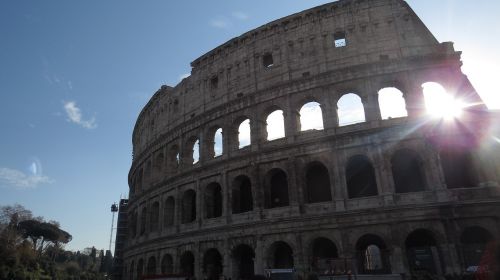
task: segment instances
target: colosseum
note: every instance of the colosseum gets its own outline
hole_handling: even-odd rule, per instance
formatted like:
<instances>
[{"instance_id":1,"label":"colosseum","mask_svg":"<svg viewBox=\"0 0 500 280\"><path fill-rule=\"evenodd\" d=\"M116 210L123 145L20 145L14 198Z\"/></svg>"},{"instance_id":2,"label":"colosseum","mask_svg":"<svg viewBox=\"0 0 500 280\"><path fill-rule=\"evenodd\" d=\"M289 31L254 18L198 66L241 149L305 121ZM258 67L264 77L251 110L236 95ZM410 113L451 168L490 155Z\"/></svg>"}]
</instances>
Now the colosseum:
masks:
<instances>
[{"instance_id":1,"label":"colosseum","mask_svg":"<svg viewBox=\"0 0 500 280\"><path fill-rule=\"evenodd\" d=\"M439 43L404 0L340 0L275 20L230 40L192 61L192 74L174 87L162 86L141 111L133 131L133 160L129 175L128 228L123 246L123 279L166 279L178 277L194 279L250 279L256 275L266 275L272 279L397 279L428 277L440 278L471 273L490 273L494 268L483 264L493 257L496 239L500 234L500 139L491 137L498 127L499 113L488 111L461 68L461 52L455 50L452 42Z\"/></svg>"}]
</instances>

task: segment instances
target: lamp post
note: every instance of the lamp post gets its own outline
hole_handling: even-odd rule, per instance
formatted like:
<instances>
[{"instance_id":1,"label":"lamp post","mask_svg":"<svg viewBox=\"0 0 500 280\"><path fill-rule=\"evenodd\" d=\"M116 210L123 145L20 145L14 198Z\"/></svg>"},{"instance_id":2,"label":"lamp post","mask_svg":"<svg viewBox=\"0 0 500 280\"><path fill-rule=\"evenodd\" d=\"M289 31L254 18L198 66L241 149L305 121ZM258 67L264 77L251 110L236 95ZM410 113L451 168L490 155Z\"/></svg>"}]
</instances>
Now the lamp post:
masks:
<instances>
[{"instance_id":1,"label":"lamp post","mask_svg":"<svg viewBox=\"0 0 500 280\"><path fill-rule=\"evenodd\" d=\"M110 253L111 251L112 245L112 241L113 231L114 221L115 213L118 212L118 207L116 203L113 203L111 206L112 217L111 230L110 236L109 249Z\"/></svg>"}]
</instances>

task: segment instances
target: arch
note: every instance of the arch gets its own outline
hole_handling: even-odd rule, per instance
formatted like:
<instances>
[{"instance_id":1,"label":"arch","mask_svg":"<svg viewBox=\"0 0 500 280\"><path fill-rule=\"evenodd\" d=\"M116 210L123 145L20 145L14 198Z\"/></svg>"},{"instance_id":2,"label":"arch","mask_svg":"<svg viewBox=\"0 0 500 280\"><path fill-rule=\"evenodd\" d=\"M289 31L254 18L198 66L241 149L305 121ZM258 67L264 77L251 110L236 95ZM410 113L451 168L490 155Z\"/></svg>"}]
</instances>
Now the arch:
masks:
<instances>
[{"instance_id":1,"label":"arch","mask_svg":"<svg viewBox=\"0 0 500 280\"><path fill-rule=\"evenodd\" d=\"M175 200L173 196L169 196L165 201L164 210L164 226L167 227L174 225L175 211Z\"/></svg>"},{"instance_id":2,"label":"arch","mask_svg":"<svg viewBox=\"0 0 500 280\"><path fill-rule=\"evenodd\" d=\"M137 224L138 216L137 211L134 210L132 215L131 218L130 225L130 229L131 237L134 238L136 237L137 233Z\"/></svg>"},{"instance_id":3,"label":"arch","mask_svg":"<svg viewBox=\"0 0 500 280\"><path fill-rule=\"evenodd\" d=\"M306 201L309 203L313 203L331 201L332 199L331 191L330 186L330 179L328 171L326 167L322 163L318 162L311 162L306 168L306 195L307 193Z\"/></svg>"},{"instance_id":4,"label":"arch","mask_svg":"<svg viewBox=\"0 0 500 280\"><path fill-rule=\"evenodd\" d=\"M372 234L366 234L359 238L356 244L357 257L359 266L358 269L361 274L385 274L390 273L391 269L390 270L389 253L387 247L383 239L376 235Z\"/></svg>"},{"instance_id":5,"label":"arch","mask_svg":"<svg viewBox=\"0 0 500 280\"><path fill-rule=\"evenodd\" d=\"M141 279L142 275L143 277L144 271L144 262L142 258L140 259L139 260L137 266L137 279Z\"/></svg>"},{"instance_id":6,"label":"arch","mask_svg":"<svg viewBox=\"0 0 500 280\"><path fill-rule=\"evenodd\" d=\"M369 159L365 156L357 155L350 158L347 165L346 170L346 178L349 198L358 198L378 195L377 185L376 182L374 169Z\"/></svg>"},{"instance_id":7,"label":"arch","mask_svg":"<svg viewBox=\"0 0 500 280\"><path fill-rule=\"evenodd\" d=\"M183 162L185 162L188 164L194 165L198 163L200 159L200 139L194 136L189 139L186 144L186 148L184 150Z\"/></svg>"},{"instance_id":8,"label":"arch","mask_svg":"<svg viewBox=\"0 0 500 280\"><path fill-rule=\"evenodd\" d=\"M330 239L323 237L318 237L313 240L310 245L311 255L311 259L312 267L315 271L319 271L326 272L324 271L334 272L328 274L335 274L335 265L331 266L333 262L334 264L334 260L338 258L338 251L336 246Z\"/></svg>"},{"instance_id":9,"label":"arch","mask_svg":"<svg viewBox=\"0 0 500 280\"><path fill-rule=\"evenodd\" d=\"M338 100L337 104L338 126L345 126L364 122L366 121L365 116L364 107L361 98L357 94L349 93L344 95Z\"/></svg>"},{"instance_id":10,"label":"arch","mask_svg":"<svg viewBox=\"0 0 500 280\"><path fill-rule=\"evenodd\" d=\"M233 279L249 280L253 278L254 274L254 263L255 253L253 249L249 246L245 244L240 244L232 250L233 275Z\"/></svg>"},{"instance_id":11,"label":"arch","mask_svg":"<svg viewBox=\"0 0 500 280\"><path fill-rule=\"evenodd\" d=\"M181 275L186 277L190 277L194 276L194 270L195 258L192 252L188 251L186 251L181 255L180 262L180 271Z\"/></svg>"},{"instance_id":12,"label":"arch","mask_svg":"<svg viewBox=\"0 0 500 280\"><path fill-rule=\"evenodd\" d=\"M440 160L446 184L449 189L478 187L479 183L479 177L475 166L473 162L473 158L469 150L450 147L447 147L439 152Z\"/></svg>"},{"instance_id":13,"label":"arch","mask_svg":"<svg viewBox=\"0 0 500 280\"><path fill-rule=\"evenodd\" d=\"M151 177L152 173L152 165L151 160L148 160L146 164L146 166L144 170L144 177L146 180L146 182L150 182Z\"/></svg>"},{"instance_id":14,"label":"arch","mask_svg":"<svg viewBox=\"0 0 500 280\"><path fill-rule=\"evenodd\" d=\"M464 260L464 270L468 270L466 269L473 266L478 266L486 253L487 245L494 239L491 233L485 229L481 227L477 226L474 226L465 228L460 237L463 258Z\"/></svg>"},{"instance_id":15,"label":"arch","mask_svg":"<svg viewBox=\"0 0 500 280\"><path fill-rule=\"evenodd\" d=\"M205 252L203 260L203 271L206 275L206 279L211 280L219 280L220 277L222 273L223 268L222 261L222 257L218 250L214 248L211 248Z\"/></svg>"},{"instance_id":16,"label":"arch","mask_svg":"<svg viewBox=\"0 0 500 280\"><path fill-rule=\"evenodd\" d=\"M437 274L440 266L439 261L439 253L434 235L431 231L424 229L417 229L410 233L407 237L405 241L405 246L409 265L411 271L425 271L432 274Z\"/></svg>"},{"instance_id":17,"label":"arch","mask_svg":"<svg viewBox=\"0 0 500 280\"><path fill-rule=\"evenodd\" d=\"M153 232L158 231L159 227L159 218L160 206L158 201L157 201L152 204L150 215L150 231Z\"/></svg>"},{"instance_id":18,"label":"arch","mask_svg":"<svg viewBox=\"0 0 500 280\"><path fill-rule=\"evenodd\" d=\"M421 161L418 155L413 150L405 149L401 149L394 153L391 159L391 166L393 178L394 179L395 191L397 193L404 193L424 191L425 189L425 182L423 174L424 174Z\"/></svg>"},{"instance_id":19,"label":"arch","mask_svg":"<svg viewBox=\"0 0 500 280\"><path fill-rule=\"evenodd\" d=\"M153 256L151 256L148 260L146 274L151 276L152 275L156 275L156 258Z\"/></svg>"},{"instance_id":20,"label":"arch","mask_svg":"<svg viewBox=\"0 0 500 280\"><path fill-rule=\"evenodd\" d=\"M405 100L404 95L400 90L394 87L388 87L381 89L378 93L378 99L380 110L382 120L394 118L407 117L408 113L406 109L406 104Z\"/></svg>"},{"instance_id":21,"label":"arch","mask_svg":"<svg viewBox=\"0 0 500 280\"><path fill-rule=\"evenodd\" d=\"M219 128L213 129L213 157L218 157L222 155L223 153L223 132L222 128L218 127Z\"/></svg>"},{"instance_id":22,"label":"arch","mask_svg":"<svg viewBox=\"0 0 500 280\"><path fill-rule=\"evenodd\" d=\"M232 213L236 214L241 213L248 212L253 210L253 201L252 188L250 178L244 175L239 175L233 180L232 189Z\"/></svg>"},{"instance_id":23,"label":"arch","mask_svg":"<svg viewBox=\"0 0 500 280\"><path fill-rule=\"evenodd\" d=\"M143 168L139 169L136 180L137 186L136 190L137 192L138 193L142 191L143 189L143 169L141 169Z\"/></svg>"},{"instance_id":24,"label":"arch","mask_svg":"<svg viewBox=\"0 0 500 280\"><path fill-rule=\"evenodd\" d=\"M293 268L294 266L293 250L286 242L282 241L276 241L269 247L268 254L268 262L269 267L274 268Z\"/></svg>"},{"instance_id":25,"label":"arch","mask_svg":"<svg viewBox=\"0 0 500 280\"><path fill-rule=\"evenodd\" d=\"M155 172L156 176L160 175L163 167L164 156L163 152L160 152L155 158L153 166L153 168Z\"/></svg>"},{"instance_id":26,"label":"arch","mask_svg":"<svg viewBox=\"0 0 500 280\"><path fill-rule=\"evenodd\" d=\"M165 254L162 259L161 262L161 274L166 275L173 274L173 259L171 255L169 254Z\"/></svg>"},{"instance_id":27,"label":"arch","mask_svg":"<svg viewBox=\"0 0 500 280\"><path fill-rule=\"evenodd\" d=\"M269 141L275 140L277 139L284 138L285 136L285 131L284 120L283 111L281 110L276 110L268 114L268 115L266 119L267 139Z\"/></svg>"},{"instance_id":28,"label":"arch","mask_svg":"<svg viewBox=\"0 0 500 280\"><path fill-rule=\"evenodd\" d=\"M176 145L172 145L169 150L168 153L167 159L168 161L168 165L170 172L175 172L179 166L180 162L180 158L179 147Z\"/></svg>"},{"instance_id":29,"label":"arch","mask_svg":"<svg viewBox=\"0 0 500 280\"><path fill-rule=\"evenodd\" d=\"M289 204L288 185L288 181L286 173L282 169L276 168L271 170L266 174L265 179L265 196L266 208L274 208L288 206Z\"/></svg>"},{"instance_id":30,"label":"arch","mask_svg":"<svg viewBox=\"0 0 500 280\"><path fill-rule=\"evenodd\" d=\"M214 182L207 185L205 189L205 218L214 218L222 216L222 203L223 203L221 187L219 183Z\"/></svg>"},{"instance_id":31,"label":"arch","mask_svg":"<svg viewBox=\"0 0 500 280\"><path fill-rule=\"evenodd\" d=\"M182 223L188 223L192 222L196 220L196 193L194 190L190 189L184 192L182 199Z\"/></svg>"},{"instance_id":32,"label":"arch","mask_svg":"<svg viewBox=\"0 0 500 280\"><path fill-rule=\"evenodd\" d=\"M250 118L249 120L248 118L241 121L238 126L238 148L241 149L243 148L251 145L251 133Z\"/></svg>"},{"instance_id":33,"label":"arch","mask_svg":"<svg viewBox=\"0 0 500 280\"><path fill-rule=\"evenodd\" d=\"M300 116L300 131L315 130L323 130L324 128L322 111L321 106L318 102L313 101L307 103L302 106L299 112Z\"/></svg>"},{"instance_id":34,"label":"arch","mask_svg":"<svg viewBox=\"0 0 500 280\"><path fill-rule=\"evenodd\" d=\"M144 235L146 233L147 217L147 207L145 207L142 209L141 216L140 233L140 235Z\"/></svg>"}]
</instances>

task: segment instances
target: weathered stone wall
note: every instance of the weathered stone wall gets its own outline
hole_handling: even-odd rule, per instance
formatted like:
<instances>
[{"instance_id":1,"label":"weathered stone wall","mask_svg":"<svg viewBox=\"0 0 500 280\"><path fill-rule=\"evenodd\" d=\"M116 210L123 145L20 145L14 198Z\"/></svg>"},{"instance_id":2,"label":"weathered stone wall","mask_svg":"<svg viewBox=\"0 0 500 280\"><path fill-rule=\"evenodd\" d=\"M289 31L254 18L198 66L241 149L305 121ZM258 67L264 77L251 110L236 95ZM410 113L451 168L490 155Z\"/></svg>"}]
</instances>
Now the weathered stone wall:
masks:
<instances>
[{"instance_id":1,"label":"weathered stone wall","mask_svg":"<svg viewBox=\"0 0 500 280\"><path fill-rule=\"evenodd\" d=\"M155 258L155 274L161 273L161 261L167 253L173 258L171 273L186 274L181 267L181 256L188 251L194 255L194 276L199 279L207 278L204 256L209 249L216 248L222 258L223 276L237 278L237 263L234 259L234 249L244 243L254 251L254 273L263 274L265 268L273 267L273 243L283 241L292 248L294 266L302 277L311 272L312 242L318 237L328 238L335 244L339 258L356 259L360 252L358 242L365 235L375 235L383 240L390 270L384 273L411 273L405 243L409 235L419 229L426 229L434 238L438 274L460 273L465 263L459 237L465 229L476 225L496 237L500 232L499 152L495 146L469 145L466 150L474 170L474 185L453 189L447 181L442 158L443 148L436 139L446 135L454 139L476 139L484 119L480 114L484 106L474 106L460 120L470 131L457 129L443 130L440 122L428 120L424 114L422 86L425 82L438 82L447 90L467 102L481 101L461 69L460 53L454 50L452 43L439 43L405 2L400 0L343 0L304 11L269 23L229 41L192 62L192 75L173 88L165 85L152 97L139 116L133 134L134 158L129 175L130 197L128 212L131 229L124 253L127 279L137 276L140 260L146 274L148 259ZM417 155L422 181L419 192L399 193L395 186L392 159L401 150L411 150ZM351 160L361 154L372 166L377 194L353 198L349 193L346 171ZM407 117L382 120L377 93L386 86L398 88L405 98ZM307 171L310 163L319 163L327 169L331 198L311 204L308 197ZM347 93L354 93L361 97L366 121L358 124L339 126L336 102ZM273 170L282 170L286 176L288 206L269 208L269 173ZM301 131L299 109L309 101L321 103L324 130ZM233 214L235 178L245 175L251 183L252 210ZM266 117L276 109L284 111L285 138L267 141ZM220 187L222 213L218 217L206 218L215 200L206 187L216 182ZM250 119L251 146L238 148L238 127L243 119ZM213 157L213 134L218 127L223 130L223 151L221 156ZM195 139L200 140L200 161L193 165L192 150ZM188 190L195 192L195 209L183 204ZM346 47L335 47L334 37L345 33ZM183 217L194 209L194 221ZM266 64L271 54L272 66Z\"/></svg>"}]
</instances>

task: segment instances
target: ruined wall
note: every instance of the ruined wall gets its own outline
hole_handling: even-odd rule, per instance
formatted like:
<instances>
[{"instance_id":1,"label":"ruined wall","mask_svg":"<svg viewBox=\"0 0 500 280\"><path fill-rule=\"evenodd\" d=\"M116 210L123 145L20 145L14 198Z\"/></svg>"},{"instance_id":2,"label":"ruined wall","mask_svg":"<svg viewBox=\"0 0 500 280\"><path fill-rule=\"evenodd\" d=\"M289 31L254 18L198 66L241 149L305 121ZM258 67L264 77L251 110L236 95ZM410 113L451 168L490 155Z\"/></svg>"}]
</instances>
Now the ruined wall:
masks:
<instances>
[{"instance_id":1,"label":"ruined wall","mask_svg":"<svg viewBox=\"0 0 500 280\"><path fill-rule=\"evenodd\" d=\"M247 245L255 254L254 273L263 274L264 268L276 266L273 258L278 244L286 243L293 251L293 265L303 277L311 272L312 242L321 236L335 243L338 258L356 259L365 237L375 235L384 241L381 247L387 259L383 273L409 273L411 266L406 258L407 239L415 230L424 229L431 233L437 244L433 245L442 262L436 265L439 274L460 272L465 262L458 240L461 232L470 227L479 226L494 235L499 233L499 202L498 150L484 150L478 145L467 145L467 153L458 155L464 161L463 168L474 166L467 185L457 187L451 184L444 158L448 156L441 143L443 138L474 140L476 132L457 129L443 130L436 121L428 120L425 115L422 84L435 81L465 102L478 102L479 97L461 70L460 52L455 51L452 43L439 43L405 2L400 0L343 0L314 8L274 21L231 40L193 61L191 75L173 88L164 85L152 98L139 115L133 134L133 163L129 174L130 196L128 207L130 232L125 252L125 276L136 277L140 270L147 274L149 260L155 260L154 274L163 273L162 264L165 255L170 256L168 273L191 274L199 279L209 277L206 256L214 248L221 256L221 274L238 279L240 273L235 254L240 245ZM379 90L389 87L399 88L405 100L407 117L382 119L379 103ZM348 93L355 93L361 98L365 117L363 122L350 125L339 125L338 100ZM301 131L300 110L303 105L312 101L320 104L324 130ZM413 191L399 191L398 183L396 163L408 159L420 170ZM266 117L275 110L283 110L285 137L271 141L267 140ZM462 116L462 123L481 131L482 117L474 117L486 108L477 104ZM243 148L238 147L238 127L245 118L250 120L251 144ZM365 190L353 191L358 181L351 175L369 174L372 194ZM214 133L220 127L223 134L222 155L214 157ZM242 178L251 183L246 195L252 207L240 212L245 200ZM200 144L199 162L193 163L193 145L197 139ZM186 267L187 251L193 255L192 269ZM275 186L286 185L286 192L272 193ZM311 189L323 185L322 192L311 194ZM317 177L322 180L310 179L309 170Z\"/></svg>"}]
</instances>

